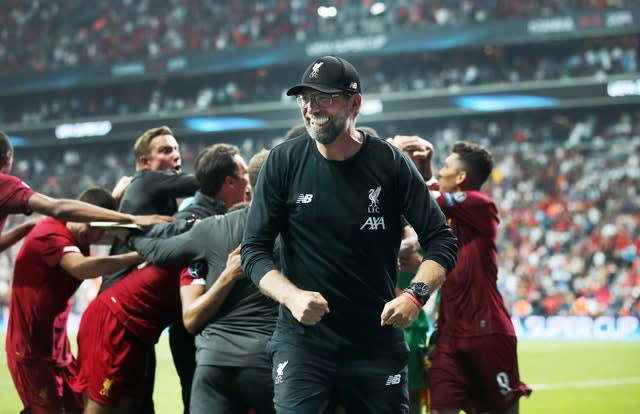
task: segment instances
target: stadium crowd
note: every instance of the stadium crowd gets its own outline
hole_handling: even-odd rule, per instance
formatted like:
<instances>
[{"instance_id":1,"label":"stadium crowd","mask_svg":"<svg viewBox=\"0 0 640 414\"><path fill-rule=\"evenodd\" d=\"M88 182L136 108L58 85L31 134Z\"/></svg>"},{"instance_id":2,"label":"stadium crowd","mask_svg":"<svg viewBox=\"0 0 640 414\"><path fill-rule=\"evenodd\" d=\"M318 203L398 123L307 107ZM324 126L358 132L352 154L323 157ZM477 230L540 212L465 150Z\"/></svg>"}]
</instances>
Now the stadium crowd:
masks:
<instances>
[{"instance_id":1,"label":"stadium crowd","mask_svg":"<svg viewBox=\"0 0 640 414\"><path fill-rule=\"evenodd\" d=\"M23 2L16 0L8 0L0 12L0 74L28 71L44 71L145 58L162 58L186 52L212 52L252 46L269 46L282 42L303 41L324 36L341 36L385 32L410 28L428 28L442 26L460 26L487 22L512 16L533 17L549 16L579 11L621 8L635 6L634 0L547 0L534 2L523 0L450 1L446 0L392 0L381 3L370 1L355 2L329 1L323 6L335 8L335 16L326 19L319 15L317 2L301 0L274 0L221 2L212 0L159 2L122 0L95 2L89 11L81 0ZM20 48L8 47L20 44Z\"/></svg>"},{"instance_id":2,"label":"stadium crowd","mask_svg":"<svg viewBox=\"0 0 640 414\"><path fill-rule=\"evenodd\" d=\"M539 111L376 123L358 123L377 130L381 138L415 134L428 139L435 147L432 171L441 173L442 210L467 199L467 188L443 185L463 173L472 184L475 166L462 171L449 160L457 152L451 145L462 140L480 144L493 153L492 172L484 189L497 204L500 220L498 240L498 289L511 316L640 316L640 109L629 104L606 107ZM174 0L168 3L99 0L89 12L78 0L24 3L12 0L0 12L0 75L53 71L145 59L157 60L188 53L213 55L228 50L401 30L465 27L514 16L532 18L595 10L637 7L633 0L480 0L391 0L386 3L332 1L324 5L304 0L271 0L219 2L212 0ZM234 133L224 136L177 137L167 128L159 136L150 130L140 137L132 155L131 143L109 142L84 143L46 148L20 147L3 151L9 170L37 191L59 199L73 198L90 187L119 188L122 176L135 176L128 193L90 189L130 214L181 214L189 220L167 226L169 232L187 230L198 219L225 211L240 200L254 204L253 221L265 208L265 191L253 195L247 184L256 164L244 162L284 140L284 131ZM608 76L638 74L639 33L587 39L565 38L539 43L499 45L352 59L362 72L367 95L429 90L447 94L464 87L555 80L604 80ZM44 122L97 117L176 115L214 113L218 107L253 103L276 104L286 101L285 90L302 68L273 66L228 73L154 79L78 88L44 90L0 96L0 124L19 128ZM154 265L129 270L139 276L114 285L118 301L96 292L101 282L84 283L74 296L73 311L100 320L108 307L114 322L108 329L95 329L100 323L86 322L80 332L84 381L99 378L91 365L94 343L104 345L116 336L110 332L141 331L118 325L126 306L152 303L178 305L173 291L158 289L142 301L125 293L160 285L165 274L178 278L178 269L164 269L163 264L136 256L136 261L148 260ZM16 244L0 254L0 322L6 321L7 303L16 316L17 295L25 297L20 277L33 275L23 268L36 260L24 258L23 250L42 251L29 235L26 242ZM146 325L136 363L155 367L152 344L179 310L150 305L148 321L161 321L157 326ZM313 94L304 83L296 93L299 105L315 123L322 122L311 110L331 106L339 95ZM73 383L74 392L86 391L95 406L118 402L120 395L110 396L111 382ZM94 261L87 249L99 233L80 223L56 224L59 234L89 234L82 245L83 260ZM182 274L180 284L194 295L185 309L205 309L195 292L217 302L217 288L205 289ZM149 374L137 364L130 377L141 405L147 407ZM233 169L217 175L225 180L215 192L203 171L231 158ZM34 221L20 215L9 217L5 230L34 225L40 231L56 221ZM360 97L346 93L345 99L357 105L335 107L354 119L359 115ZM9 364L14 380L24 354L8 346ZM177 213L177 198L192 195L197 183L200 187L187 209ZM429 298L429 279L426 296L405 291L420 311ZM414 195L424 191L420 177L409 169L413 175ZM7 337L21 339L12 315ZM381 322L402 329L401 320L384 319L393 313L393 306ZM489 283L492 300L504 311L499 295ZM182 398L187 408L191 386L184 382ZM76 280L74 264L66 260L64 270ZM189 214L206 205L212 208L205 216ZM101 293L116 278L103 275ZM114 260L132 261L132 254L123 252L122 257L109 256ZM280 374L289 360L277 365L275 356L272 365ZM349 134L341 136L348 144L356 132L351 124ZM360 91L360 78L344 83ZM260 184L278 182L264 172ZM106 245L92 247L99 252L113 254ZM208 231L213 238L205 244L216 244L218 231ZM369 197L373 206L379 202L373 188ZM173 355L185 355L180 348L172 344ZM278 155L288 148L286 144L271 152ZM197 278L198 269L189 270L190 277ZM440 328L446 322L441 306ZM111 273L97 270L90 277Z\"/></svg>"},{"instance_id":3,"label":"stadium crowd","mask_svg":"<svg viewBox=\"0 0 640 414\"><path fill-rule=\"evenodd\" d=\"M603 38L557 41L553 48L549 48L547 43L488 47L481 49L456 49L434 53L424 52L352 59L360 67L366 68L363 80L369 94L470 86L589 77L638 73L638 49L640 45L640 36L636 34ZM292 65L288 67L274 66L225 74L205 75L186 78L166 78L70 90L59 90L29 93L18 96L0 96L0 122L11 124L100 116L171 113L178 111L214 111L217 107L250 103L278 101L286 98L283 93L290 78L300 69Z\"/></svg>"},{"instance_id":4,"label":"stadium crowd","mask_svg":"<svg viewBox=\"0 0 640 414\"><path fill-rule=\"evenodd\" d=\"M412 132L427 138L437 147L434 165L441 165L447 149L455 140L462 139L482 143L493 150L497 165L485 190L497 201L502 217L499 240L500 268L499 286L513 315L525 317L530 314L555 315L640 315L640 168L640 110L628 106L624 111L586 111L474 119L463 122L444 122L432 125L383 125L375 127L382 136ZM36 149L19 149L13 173L36 188L49 194L70 197L93 184L112 189L119 177L133 173L133 162L128 145L102 145L47 149L46 153ZM191 171L196 154L212 142L182 139L183 170ZM245 139L239 146L247 158L264 146L269 148L279 141L276 137ZM7 297L10 272L0 274L0 297ZM10 263L16 248L3 254L0 263Z\"/></svg>"}]
</instances>

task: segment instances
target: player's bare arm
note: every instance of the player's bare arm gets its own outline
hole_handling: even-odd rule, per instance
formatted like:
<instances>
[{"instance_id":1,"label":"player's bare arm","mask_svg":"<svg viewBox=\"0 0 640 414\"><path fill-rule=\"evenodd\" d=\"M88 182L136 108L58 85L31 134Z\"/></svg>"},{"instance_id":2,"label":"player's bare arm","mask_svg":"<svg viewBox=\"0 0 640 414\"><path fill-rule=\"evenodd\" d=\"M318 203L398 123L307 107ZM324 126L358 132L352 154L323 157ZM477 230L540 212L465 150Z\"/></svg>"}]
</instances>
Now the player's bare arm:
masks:
<instances>
[{"instance_id":1,"label":"player's bare arm","mask_svg":"<svg viewBox=\"0 0 640 414\"><path fill-rule=\"evenodd\" d=\"M63 255L59 263L62 268L74 277L81 280L94 278L106 274L112 273L124 268L137 265L144 260L137 252L132 252L118 255L106 256L85 256L79 252L70 252Z\"/></svg>"},{"instance_id":2,"label":"player's bare arm","mask_svg":"<svg viewBox=\"0 0 640 414\"><path fill-rule=\"evenodd\" d=\"M31 210L42 214L50 216L62 221L69 221L84 222L96 220L97 221L114 221L131 222L144 227L158 223L173 221L172 217L159 215L137 216L121 213L113 210L107 209L77 200L65 199L55 199L40 193L34 193L29 200L28 205Z\"/></svg>"},{"instance_id":3,"label":"player's bare arm","mask_svg":"<svg viewBox=\"0 0 640 414\"><path fill-rule=\"evenodd\" d=\"M228 256L225 268L209 289L205 291L204 286L200 285L181 287L180 291L182 307L183 311L182 315L185 328L192 334L196 334L209 322L215 318L218 311L226 299L229 293L237 280L245 277L241 267L240 252L240 246L231 252Z\"/></svg>"},{"instance_id":4,"label":"player's bare arm","mask_svg":"<svg viewBox=\"0 0 640 414\"><path fill-rule=\"evenodd\" d=\"M39 221L41 219L34 219L20 224L14 227L7 231L3 232L0 236L0 253L13 245L26 236L31 230Z\"/></svg>"}]
</instances>

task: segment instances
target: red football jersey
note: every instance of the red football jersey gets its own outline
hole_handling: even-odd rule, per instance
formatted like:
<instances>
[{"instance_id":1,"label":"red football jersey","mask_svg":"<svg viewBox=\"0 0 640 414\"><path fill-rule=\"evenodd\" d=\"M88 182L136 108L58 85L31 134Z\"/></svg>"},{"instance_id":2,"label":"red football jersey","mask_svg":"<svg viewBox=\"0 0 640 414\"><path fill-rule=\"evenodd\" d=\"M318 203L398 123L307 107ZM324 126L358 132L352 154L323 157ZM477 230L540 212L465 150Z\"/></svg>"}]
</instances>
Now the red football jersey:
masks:
<instances>
[{"instance_id":1,"label":"red football jersey","mask_svg":"<svg viewBox=\"0 0 640 414\"><path fill-rule=\"evenodd\" d=\"M58 265L64 253L76 252L88 255L88 251L82 251L77 245L65 223L52 218L47 218L35 226L26 237L16 258L12 285L6 347L7 353L21 359L34 359L51 361L60 366L68 364L72 359L66 327L71 307L71 297L82 282L72 276Z\"/></svg>"},{"instance_id":2,"label":"red football jersey","mask_svg":"<svg viewBox=\"0 0 640 414\"><path fill-rule=\"evenodd\" d=\"M452 193L441 193L437 200L457 238L459 247L457 264L441 288L441 298L439 308L438 327L444 335L473 336L497 333L516 335L502 297L497 288L498 261L496 243L499 220L496 205L490 197L478 190Z\"/></svg>"},{"instance_id":3,"label":"red football jersey","mask_svg":"<svg viewBox=\"0 0 640 414\"><path fill-rule=\"evenodd\" d=\"M0 173L0 233L3 229L8 214L24 214L29 213L28 204L28 200L34 193L34 191L18 178L10 175Z\"/></svg>"},{"instance_id":4,"label":"red football jersey","mask_svg":"<svg viewBox=\"0 0 640 414\"><path fill-rule=\"evenodd\" d=\"M180 304L179 287L180 271L183 267L170 267L164 268L149 264L133 269L129 274L101 293L96 299L103 302L127 329L145 343L153 343L157 342L161 333L171 322L180 317Z\"/></svg>"}]
</instances>

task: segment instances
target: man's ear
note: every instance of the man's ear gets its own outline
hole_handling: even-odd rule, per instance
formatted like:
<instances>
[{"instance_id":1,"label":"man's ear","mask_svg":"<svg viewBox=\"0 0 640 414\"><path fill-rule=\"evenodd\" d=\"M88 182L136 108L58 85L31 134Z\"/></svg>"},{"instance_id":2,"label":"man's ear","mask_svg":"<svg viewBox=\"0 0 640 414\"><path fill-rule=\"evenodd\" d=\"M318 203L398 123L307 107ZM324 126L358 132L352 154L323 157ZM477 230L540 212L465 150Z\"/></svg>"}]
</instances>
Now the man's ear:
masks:
<instances>
[{"instance_id":1,"label":"man's ear","mask_svg":"<svg viewBox=\"0 0 640 414\"><path fill-rule=\"evenodd\" d=\"M353 108L356 113L359 113L362 105L362 101L363 101L362 95L358 94L356 94L353 101Z\"/></svg>"},{"instance_id":2,"label":"man's ear","mask_svg":"<svg viewBox=\"0 0 640 414\"><path fill-rule=\"evenodd\" d=\"M143 167L148 167L150 162L146 155L142 155L138 158L137 162L138 166Z\"/></svg>"},{"instance_id":3,"label":"man's ear","mask_svg":"<svg viewBox=\"0 0 640 414\"><path fill-rule=\"evenodd\" d=\"M460 186L466 181L467 177L467 172L463 170L464 171L459 171L456 175L456 183L459 187Z\"/></svg>"}]
</instances>

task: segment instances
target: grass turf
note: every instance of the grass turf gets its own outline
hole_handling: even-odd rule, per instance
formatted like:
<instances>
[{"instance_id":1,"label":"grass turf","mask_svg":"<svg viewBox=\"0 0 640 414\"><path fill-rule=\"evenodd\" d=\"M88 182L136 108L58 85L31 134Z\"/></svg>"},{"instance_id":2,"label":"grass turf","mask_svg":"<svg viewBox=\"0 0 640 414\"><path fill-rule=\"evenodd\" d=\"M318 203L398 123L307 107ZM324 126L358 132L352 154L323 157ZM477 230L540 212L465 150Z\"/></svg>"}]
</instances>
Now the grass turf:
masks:
<instances>
[{"instance_id":1,"label":"grass turf","mask_svg":"<svg viewBox=\"0 0 640 414\"><path fill-rule=\"evenodd\" d=\"M521 400L521 414L581 414L640 413L640 341L617 342L607 341L573 341L529 340L519 342L520 369L522 379L535 389L531 398ZM178 414L182 412L179 383L172 364L167 338L163 336L156 348L158 361L154 399L157 414ZM22 409L6 365L5 352L0 352L0 414L16 414ZM0 337L4 346L4 333Z\"/></svg>"}]
</instances>

